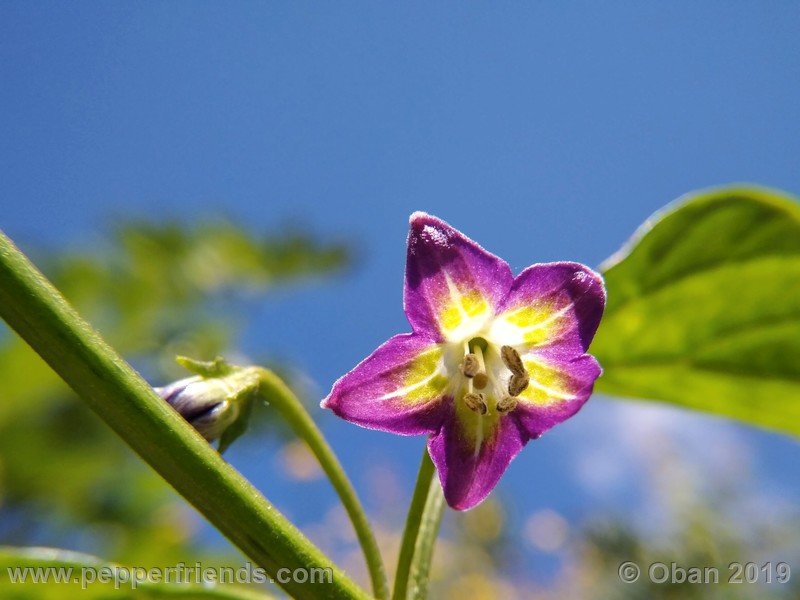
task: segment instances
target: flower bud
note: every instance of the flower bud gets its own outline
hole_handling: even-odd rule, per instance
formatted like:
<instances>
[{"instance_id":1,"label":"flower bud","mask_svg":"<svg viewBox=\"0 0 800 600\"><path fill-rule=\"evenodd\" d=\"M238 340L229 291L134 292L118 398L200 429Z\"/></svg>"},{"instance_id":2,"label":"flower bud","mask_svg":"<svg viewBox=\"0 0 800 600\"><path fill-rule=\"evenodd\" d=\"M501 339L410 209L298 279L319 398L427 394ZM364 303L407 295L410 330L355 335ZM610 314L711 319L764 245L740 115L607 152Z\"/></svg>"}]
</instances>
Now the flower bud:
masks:
<instances>
[{"instance_id":1,"label":"flower bud","mask_svg":"<svg viewBox=\"0 0 800 600\"><path fill-rule=\"evenodd\" d=\"M235 422L239 415L239 403L233 400L235 392L227 383L224 378L207 378L200 376L195 376L177 381L167 386L154 388L156 392L168 403L209 442L219 438L228 427Z\"/></svg>"}]
</instances>

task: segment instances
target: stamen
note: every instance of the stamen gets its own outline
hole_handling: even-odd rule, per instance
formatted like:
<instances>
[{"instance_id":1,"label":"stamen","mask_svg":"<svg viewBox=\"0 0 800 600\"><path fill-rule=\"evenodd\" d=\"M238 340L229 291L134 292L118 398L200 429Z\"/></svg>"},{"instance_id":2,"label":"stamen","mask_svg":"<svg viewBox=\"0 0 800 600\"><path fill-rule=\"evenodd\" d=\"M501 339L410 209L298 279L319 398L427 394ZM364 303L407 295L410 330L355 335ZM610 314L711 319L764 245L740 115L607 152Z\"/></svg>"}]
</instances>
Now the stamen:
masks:
<instances>
[{"instance_id":1,"label":"stamen","mask_svg":"<svg viewBox=\"0 0 800 600\"><path fill-rule=\"evenodd\" d=\"M499 400L496 405L496 409L498 413L506 413L512 410L517 406L518 402L517 398L510 396L506 396Z\"/></svg>"},{"instance_id":2,"label":"stamen","mask_svg":"<svg viewBox=\"0 0 800 600\"><path fill-rule=\"evenodd\" d=\"M526 373L523 363L519 354L513 347L507 345L503 345L500 350L501 358L508 369L515 375L521 375Z\"/></svg>"},{"instance_id":3,"label":"stamen","mask_svg":"<svg viewBox=\"0 0 800 600\"><path fill-rule=\"evenodd\" d=\"M480 393L469 393L464 395L464 401L468 408L482 415L486 414L488 410L488 406L484 398L484 395Z\"/></svg>"},{"instance_id":4,"label":"stamen","mask_svg":"<svg viewBox=\"0 0 800 600\"><path fill-rule=\"evenodd\" d=\"M463 361L461 365L461 370L465 377L472 378L476 376L479 372L480 368L480 364L476 355L471 353L467 353L464 357Z\"/></svg>"},{"instance_id":5,"label":"stamen","mask_svg":"<svg viewBox=\"0 0 800 600\"><path fill-rule=\"evenodd\" d=\"M506 394L502 387L492 374L490 373L489 377L489 381L491 385L493 397L498 399L503 398ZM495 402L495 408L496 408L498 402Z\"/></svg>"},{"instance_id":6,"label":"stamen","mask_svg":"<svg viewBox=\"0 0 800 600\"><path fill-rule=\"evenodd\" d=\"M528 386L530 381L527 372L522 374L513 374L509 381L508 388L508 392L510 396L515 397L524 391Z\"/></svg>"}]
</instances>

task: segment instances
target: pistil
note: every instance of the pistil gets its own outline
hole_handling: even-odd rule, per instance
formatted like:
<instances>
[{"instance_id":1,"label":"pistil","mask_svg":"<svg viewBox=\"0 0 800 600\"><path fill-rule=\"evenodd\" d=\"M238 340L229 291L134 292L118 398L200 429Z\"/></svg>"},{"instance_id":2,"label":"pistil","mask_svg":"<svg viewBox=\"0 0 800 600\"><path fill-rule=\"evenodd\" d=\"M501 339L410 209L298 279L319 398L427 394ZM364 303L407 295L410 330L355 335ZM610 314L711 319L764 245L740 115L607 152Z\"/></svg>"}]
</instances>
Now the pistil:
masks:
<instances>
[{"instance_id":1,"label":"pistil","mask_svg":"<svg viewBox=\"0 0 800 600\"><path fill-rule=\"evenodd\" d=\"M462 373L466 379L466 392L463 399L467 407L483 416L487 414L488 410L485 393L476 392L475 388L482 390L485 388L489 380L486 371L485 363L482 349L480 345L476 343L470 348L469 342L464 342L464 358L460 366Z\"/></svg>"},{"instance_id":2,"label":"pistil","mask_svg":"<svg viewBox=\"0 0 800 600\"><path fill-rule=\"evenodd\" d=\"M474 344L473 351L478 361L479 369L473 379L475 387L479 389L484 389L488 383L489 379L486 373L486 368L484 358L483 351L479 344Z\"/></svg>"}]
</instances>

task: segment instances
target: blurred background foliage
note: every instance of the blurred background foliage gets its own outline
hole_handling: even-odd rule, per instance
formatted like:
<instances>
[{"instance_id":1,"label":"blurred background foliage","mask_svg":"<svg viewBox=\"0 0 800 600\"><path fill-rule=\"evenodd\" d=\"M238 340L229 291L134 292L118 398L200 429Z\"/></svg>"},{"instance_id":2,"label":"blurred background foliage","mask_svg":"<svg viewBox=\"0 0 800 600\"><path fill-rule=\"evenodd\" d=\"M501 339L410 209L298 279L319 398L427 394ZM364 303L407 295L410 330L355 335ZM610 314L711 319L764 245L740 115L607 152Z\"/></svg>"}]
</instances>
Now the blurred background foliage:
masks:
<instances>
[{"instance_id":1,"label":"blurred background foliage","mask_svg":"<svg viewBox=\"0 0 800 600\"><path fill-rule=\"evenodd\" d=\"M598 508L588 509L583 521L569 520L553 508L541 508L529 514L511 498L503 502L495 495L471 512L449 516L449 535L435 555L431 598L451 600L486 600L500 597L509 600L723 600L794 599L800 597L800 581L795 570L800 558L800 516L795 507L787 511L776 501L773 506L756 501L745 481L754 475L746 467L708 472L702 465L685 460L678 447L666 445L653 452L643 482L658 500L658 520L649 515L633 514ZM648 579L647 570L654 562L686 569L696 566L717 568L719 576L718 584L702 585L686 581L678 583L654 583ZM770 561L771 584L763 583L764 574L760 571L758 584L727 582L736 572L729 567L732 562L762 565ZM552 579L543 581L531 577L523 556L531 552L552 567ZM642 570L635 584L620 581L619 567L630 560ZM794 569L787 583L776 583L777 563L784 562ZM653 577L664 577L659 569Z\"/></svg>"},{"instance_id":2,"label":"blurred background foliage","mask_svg":"<svg viewBox=\"0 0 800 600\"><path fill-rule=\"evenodd\" d=\"M660 500L663 522L640 524L632 516L587 508L583 520L568 519L554 508L538 507L531 513L525 501L497 493L475 510L465 513L447 512L444 531L435 559L430 597L456 600L521 599L574 599L793 598L800 593L797 576L790 585L695 586L691 584L659 585L621 583L617 574L618 564L631 559L644 568L653 562L717 566L724 581L730 561L767 561L779 556L791 565L800 564L800 523L797 512L764 511L764 504L741 505L754 499L743 487L752 479L740 464L733 473L709 472L707 464L688 461L674 449L655 440L644 484ZM353 250L345 243L321 243L301 228L256 236L229 222L211 221L188 226L178 224L122 223L97 247L89 245L77 251L35 249L32 256L67 297L151 381L158 384L184 375L172 360L177 353L209 358L217 354L273 366L291 378L292 369L265 356L236 357L237 334L245 324L247 302L267 300L270 292L304 279L339 274L353 263ZM124 565L168 566L201 559L206 566L241 563L235 551L206 539L189 507L88 411L32 352L14 336L4 330L0 344L0 543L17 546L43 545L81 550ZM337 507L306 529L309 535L365 584L364 564L344 512ZM395 562L404 516L392 500L406 493L392 472L384 472L368 491L386 508L372 515L388 566ZM256 411L253 426L263 435L281 436L281 449L273 466L280 468L299 486L322 477L312 455L261 410ZM528 567L532 556L547 563L550 579L534 579ZM25 587L25 593L47 591L42 586Z\"/></svg>"},{"instance_id":3,"label":"blurred background foliage","mask_svg":"<svg viewBox=\"0 0 800 600\"><path fill-rule=\"evenodd\" d=\"M345 243L320 243L300 227L255 236L230 222L215 220L192 225L137 222L119 223L99 245L74 251L35 249L31 255L51 280L90 322L155 385L186 375L173 361L176 354L210 358L222 353L230 355L244 304L300 280L339 273L351 262L352 252ZM0 539L6 544L76 547L122 563L164 565L194 558L214 559L193 538L196 526L185 503L94 416L25 344L5 329L0 334ZM270 421L256 410L255 427L266 427ZM251 357L254 362L267 362L265 357Z\"/></svg>"}]
</instances>

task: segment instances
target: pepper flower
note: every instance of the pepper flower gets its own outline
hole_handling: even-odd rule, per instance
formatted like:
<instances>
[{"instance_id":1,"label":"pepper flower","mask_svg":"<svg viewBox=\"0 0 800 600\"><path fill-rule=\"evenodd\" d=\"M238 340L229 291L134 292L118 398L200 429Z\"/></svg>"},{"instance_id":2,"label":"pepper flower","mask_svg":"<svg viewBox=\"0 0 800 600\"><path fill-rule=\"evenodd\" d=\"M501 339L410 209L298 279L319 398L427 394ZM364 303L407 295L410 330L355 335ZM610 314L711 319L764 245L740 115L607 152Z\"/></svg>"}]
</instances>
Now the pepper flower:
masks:
<instances>
[{"instance_id":1,"label":"pepper flower","mask_svg":"<svg viewBox=\"0 0 800 600\"><path fill-rule=\"evenodd\" d=\"M438 218L417 211L410 218L403 304L413 332L394 336L338 381L321 404L341 417L360 426L405 435L429 434L428 451L438 472L446 501L453 509L466 510L476 506L490 493L513 459L530 440L539 438L544 432L575 414L588 399L601 369L596 359L586 352L600 322L606 299L602 277L587 267L573 262L536 263L514 277L508 264Z\"/></svg>"}]
</instances>

